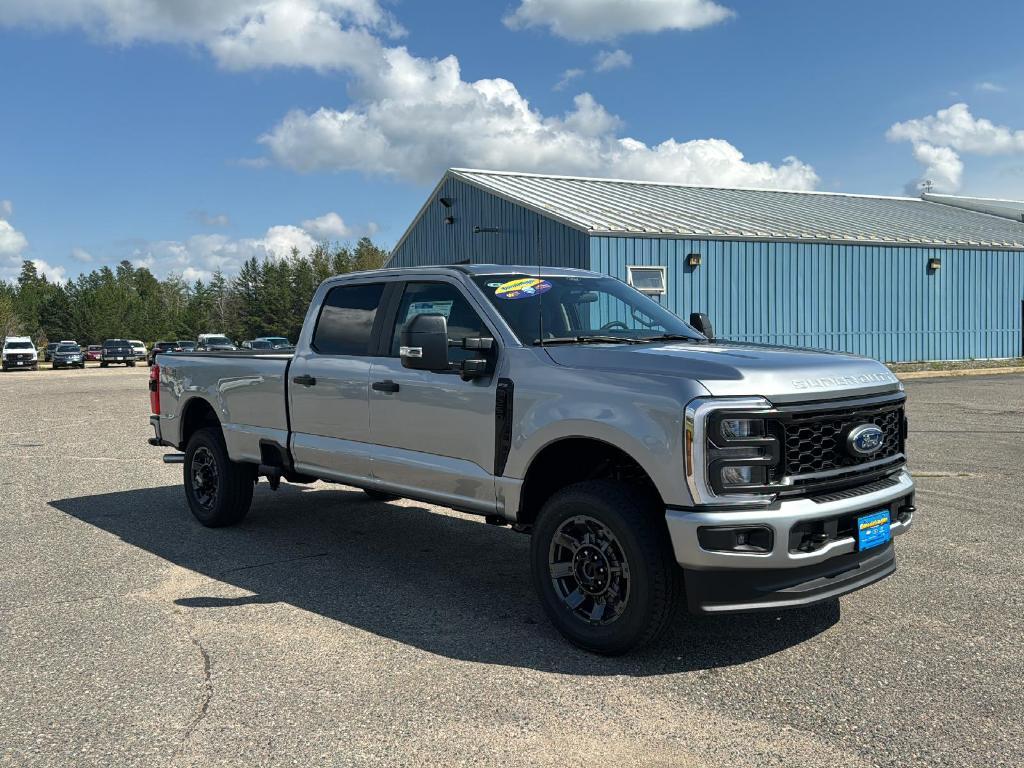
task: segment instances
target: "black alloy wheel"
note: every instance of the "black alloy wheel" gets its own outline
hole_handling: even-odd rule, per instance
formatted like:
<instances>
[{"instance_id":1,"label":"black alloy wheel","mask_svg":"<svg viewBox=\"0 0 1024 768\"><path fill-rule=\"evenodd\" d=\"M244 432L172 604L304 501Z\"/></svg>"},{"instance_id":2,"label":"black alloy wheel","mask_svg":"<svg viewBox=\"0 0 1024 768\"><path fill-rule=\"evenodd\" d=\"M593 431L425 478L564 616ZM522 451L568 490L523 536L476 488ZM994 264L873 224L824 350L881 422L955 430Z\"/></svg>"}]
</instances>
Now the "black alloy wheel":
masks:
<instances>
[{"instance_id":1,"label":"black alloy wheel","mask_svg":"<svg viewBox=\"0 0 1024 768\"><path fill-rule=\"evenodd\" d=\"M629 602L630 592L629 565L621 544L615 536L604 524L590 516L581 515L565 520L552 539L549 547L548 566L553 589L566 608L582 620L596 625L613 623L621 616Z\"/></svg>"}]
</instances>

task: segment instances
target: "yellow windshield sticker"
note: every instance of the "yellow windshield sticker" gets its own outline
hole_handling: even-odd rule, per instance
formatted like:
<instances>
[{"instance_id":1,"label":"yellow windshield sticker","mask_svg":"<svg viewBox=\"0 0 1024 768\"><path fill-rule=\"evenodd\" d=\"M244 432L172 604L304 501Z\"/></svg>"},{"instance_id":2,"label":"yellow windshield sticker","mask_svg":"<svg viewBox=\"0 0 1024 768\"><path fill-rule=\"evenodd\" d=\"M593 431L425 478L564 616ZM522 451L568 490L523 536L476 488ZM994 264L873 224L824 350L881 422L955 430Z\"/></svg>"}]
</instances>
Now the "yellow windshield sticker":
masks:
<instances>
[{"instance_id":1,"label":"yellow windshield sticker","mask_svg":"<svg viewBox=\"0 0 1024 768\"><path fill-rule=\"evenodd\" d=\"M495 290L495 297L505 299L519 299L540 295L551 289L552 285L549 281L537 278L521 278L498 285Z\"/></svg>"}]
</instances>

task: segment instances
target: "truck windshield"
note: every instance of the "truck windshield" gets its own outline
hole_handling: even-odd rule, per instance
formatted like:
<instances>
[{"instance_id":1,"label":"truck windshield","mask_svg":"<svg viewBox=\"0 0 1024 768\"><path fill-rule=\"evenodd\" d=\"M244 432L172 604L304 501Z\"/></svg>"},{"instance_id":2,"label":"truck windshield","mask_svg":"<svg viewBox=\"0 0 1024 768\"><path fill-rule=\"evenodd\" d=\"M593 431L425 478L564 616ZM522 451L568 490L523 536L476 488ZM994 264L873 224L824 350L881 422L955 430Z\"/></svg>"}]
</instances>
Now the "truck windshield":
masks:
<instances>
[{"instance_id":1,"label":"truck windshield","mask_svg":"<svg viewBox=\"0 0 1024 768\"><path fill-rule=\"evenodd\" d=\"M221 336L210 336L205 338L205 344L209 345L213 345L226 346L232 345L232 343L227 337Z\"/></svg>"},{"instance_id":2,"label":"truck windshield","mask_svg":"<svg viewBox=\"0 0 1024 768\"><path fill-rule=\"evenodd\" d=\"M32 349L34 345L30 342L12 341L5 344L5 349Z\"/></svg>"},{"instance_id":3,"label":"truck windshield","mask_svg":"<svg viewBox=\"0 0 1024 768\"><path fill-rule=\"evenodd\" d=\"M569 276L550 276L509 273L496 275L476 275L472 278L523 343L575 342L598 341L634 343L670 337L697 341L705 338L685 322L653 300L620 281L609 277Z\"/></svg>"}]
</instances>

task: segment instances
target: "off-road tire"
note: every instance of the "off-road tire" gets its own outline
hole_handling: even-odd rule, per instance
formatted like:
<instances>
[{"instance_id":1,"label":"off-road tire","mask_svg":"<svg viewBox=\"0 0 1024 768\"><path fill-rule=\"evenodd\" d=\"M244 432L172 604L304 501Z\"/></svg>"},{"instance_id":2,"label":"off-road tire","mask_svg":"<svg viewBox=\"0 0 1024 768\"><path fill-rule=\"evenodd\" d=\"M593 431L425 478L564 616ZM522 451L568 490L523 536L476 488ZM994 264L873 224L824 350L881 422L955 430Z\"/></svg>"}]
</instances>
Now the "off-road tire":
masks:
<instances>
[{"instance_id":1,"label":"off-road tire","mask_svg":"<svg viewBox=\"0 0 1024 768\"><path fill-rule=\"evenodd\" d=\"M662 509L645 489L611 481L599 480L574 484L553 495L543 506L533 529L530 548L532 578L544 610L554 625L570 642L585 650L604 655L619 655L639 648L657 638L672 621L683 594L683 574L674 557ZM595 521L612 536L627 564L628 580L628 596L617 618L607 623L596 623L582 616L557 589L551 563L554 538L567 526L584 519ZM561 585L567 584L564 576Z\"/></svg>"},{"instance_id":2,"label":"off-road tire","mask_svg":"<svg viewBox=\"0 0 1024 768\"><path fill-rule=\"evenodd\" d=\"M186 448L183 469L183 482L190 509L199 522L208 527L221 527L237 524L245 518L251 505L256 474L254 465L230 461L222 433L219 427L208 427L197 430L190 438ZM212 500L196 488L193 479L197 454L205 464L211 461L217 474L213 483L215 491Z\"/></svg>"}]
</instances>

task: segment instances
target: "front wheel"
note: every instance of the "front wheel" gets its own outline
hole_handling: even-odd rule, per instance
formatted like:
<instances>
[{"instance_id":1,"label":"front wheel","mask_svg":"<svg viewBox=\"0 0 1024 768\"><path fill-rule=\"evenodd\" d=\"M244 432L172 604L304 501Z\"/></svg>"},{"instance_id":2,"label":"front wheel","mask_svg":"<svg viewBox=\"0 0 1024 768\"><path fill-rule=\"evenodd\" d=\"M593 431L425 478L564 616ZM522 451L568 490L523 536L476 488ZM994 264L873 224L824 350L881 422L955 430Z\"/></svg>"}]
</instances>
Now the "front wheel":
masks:
<instances>
[{"instance_id":1,"label":"front wheel","mask_svg":"<svg viewBox=\"0 0 1024 768\"><path fill-rule=\"evenodd\" d=\"M255 466L230 460L221 430L214 427L207 427L196 431L188 441L183 468L183 479L187 498L191 511L202 524L209 527L219 527L237 524L244 519L250 508L256 476Z\"/></svg>"},{"instance_id":2,"label":"front wheel","mask_svg":"<svg viewBox=\"0 0 1024 768\"><path fill-rule=\"evenodd\" d=\"M100 365L101 368L105 368L109 365L108 364L107 362L102 362L101 360Z\"/></svg>"},{"instance_id":3,"label":"front wheel","mask_svg":"<svg viewBox=\"0 0 1024 768\"><path fill-rule=\"evenodd\" d=\"M675 561L661 509L642 490L610 481L590 481L570 486L551 497L540 512L533 531L530 551L532 576L544 610L554 625L570 642L586 650L605 655L620 655L650 642L664 631L674 614L682 589L682 572Z\"/></svg>"}]
</instances>

